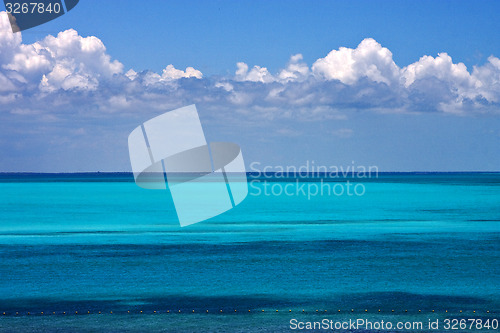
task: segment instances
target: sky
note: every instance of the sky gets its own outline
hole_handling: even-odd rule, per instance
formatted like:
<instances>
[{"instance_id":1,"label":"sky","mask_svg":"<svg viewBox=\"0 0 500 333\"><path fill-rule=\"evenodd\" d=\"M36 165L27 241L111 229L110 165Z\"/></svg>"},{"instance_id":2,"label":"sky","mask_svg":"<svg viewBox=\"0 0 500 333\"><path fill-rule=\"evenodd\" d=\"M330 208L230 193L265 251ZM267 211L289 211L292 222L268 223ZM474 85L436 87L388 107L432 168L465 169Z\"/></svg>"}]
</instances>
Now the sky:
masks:
<instances>
[{"instance_id":1,"label":"sky","mask_svg":"<svg viewBox=\"0 0 500 333\"><path fill-rule=\"evenodd\" d=\"M21 33L13 34L4 12L0 17L0 172L25 172L130 171L127 143L128 134L144 121L173 109L195 103L208 141L228 141L240 144L246 164L257 162L262 166L300 166L313 161L317 165L349 165L378 166L380 171L500 171L500 43L498 39L500 2L490 1L119 1L82 0L73 10L55 20Z\"/></svg>"}]
</instances>

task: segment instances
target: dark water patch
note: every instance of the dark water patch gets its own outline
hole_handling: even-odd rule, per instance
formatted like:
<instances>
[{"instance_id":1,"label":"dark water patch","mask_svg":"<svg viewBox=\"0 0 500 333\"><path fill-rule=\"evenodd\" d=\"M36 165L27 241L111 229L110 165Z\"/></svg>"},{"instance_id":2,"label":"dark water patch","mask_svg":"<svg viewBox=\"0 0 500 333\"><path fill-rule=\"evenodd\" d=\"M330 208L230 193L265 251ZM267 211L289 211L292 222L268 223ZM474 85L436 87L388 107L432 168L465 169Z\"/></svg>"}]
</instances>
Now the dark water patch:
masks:
<instances>
[{"instance_id":1,"label":"dark water patch","mask_svg":"<svg viewBox=\"0 0 500 333\"><path fill-rule=\"evenodd\" d=\"M230 296L207 296L169 295L165 296L142 298L126 298L110 300L91 300L53 299L30 298L11 300L0 300L0 311L6 312L6 315L27 315L29 311L33 315L41 315L41 312L48 314L55 312L55 314L75 314L75 312L82 314L90 312L95 313L101 312L106 313L114 312L115 313L141 313L141 311L148 313L160 312L185 313L200 312L219 313L223 309L223 313L232 314L237 310L243 312L249 309L254 310L264 308L277 308L291 305L292 302L280 299L260 297Z\"/></svg>"},{"instance_id":2,"label":"dark water patch","mask_svg":"<svg viewBox=\"0 0 500 333\"><path fill-rule=\"evenodd\" d=\"M231 296L210 296L170 295L142 298L126 298L109 300L91 299L86 300L72 299L54 299L28 298L12 300L8 299L0 299L0 311L10 315L32 315L51 314L69 314L106 313L152 313L157 312L170 313L202 313L217 314L239 315L264 310L278 310L285 311L291 308L295 311L303 309L308 312L325 311L333 313L337 311L362 313L366 310L372 312L403 314L408 310L414 313L420 310L426 312L447 310L451 312L467 311L472 309L484 312L496 313L500 310L499 302L479 297L448 295L405 293L407 292L371 292L369 293L353 293L334 295L323 298L291 298L248 296L235 295Z\"/></svg>"},{"instance_id":3,"label":"dark water patch","mask_svg":"<svg viewBox=\"0 0 500 333\"><path fill-rule=\"evenodd\" d=\"M346 253L364 251L375 253L391 252L395 249L402 251L416 249L425 249L431 253L441 254L449 250L458 249L462 250L469 249L477 251L498 251L500 247L500 232L498 233L489 233L479 242L474 239L464 240L460 242L449 242L450 238L457 239L454 233L447 235L440 233L395 233L387 234L387 238L369 240L341 239L298 241L279 240L271 241L251 241L216 243L202 242L193 242L165 244L89 244L39 245L0 245L0 258L10 259L15 258L46 256L119 257L138 257L169 256L173 254L184 255L229 255L238 253L245 254L279 254L283 252L296 251L315 253Z\"/></svg>"},{"instance_id":4,"label":"dark water patch","mask_svg":"<svg viewBox=\"0 0 500 333\"><path fill-rule=\"evenodd\" d=\"M477 309L493 311L500 311L500 303L492 300L479 297L454 295L424 294L420 294L404 292L373 292L369 293L360 293L344 294L339 297L340 304L352 304L359 309L377 310L382 309L386 312L394 310L400 314L407 310L416 311L421 310L426 312L447 310L451 312L459 312L460 310Z\"/></svg>"}]
</instances>

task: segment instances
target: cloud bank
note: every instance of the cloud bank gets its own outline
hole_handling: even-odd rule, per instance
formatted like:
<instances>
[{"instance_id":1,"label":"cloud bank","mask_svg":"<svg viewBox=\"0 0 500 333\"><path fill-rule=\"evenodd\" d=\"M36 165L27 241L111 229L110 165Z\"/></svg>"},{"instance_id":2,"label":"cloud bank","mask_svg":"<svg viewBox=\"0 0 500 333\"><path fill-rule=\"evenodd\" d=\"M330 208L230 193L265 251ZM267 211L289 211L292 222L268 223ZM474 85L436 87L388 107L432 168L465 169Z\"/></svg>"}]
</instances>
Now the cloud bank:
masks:
<instances>
[{"instance_id":1,"label":"cloud bank","mask_svg":"<svg viewBox=\"0 0 500 333\"><path fill-rule=\"evenodd\" d=\"M310 66L304 62L301 54L292 55L288 63L277 73L271 73L266 67L238 62L234 75L223 77L205 76L195 68L177 69L171 63L160 73L127 69L117 60L112 59L101 40L95 36L83 37L71 29L31 44L23 44L21 34L11 32L6 13L0 14L0 112L21 115L42 115L47 119L52 119L60 114L76 114L92 117L100 114L121 113L129 114L143 110L165 110L192 103L201 104L210 109L229 112L246 117L317 119L346 117L350 112L357 111L407 113L416 112L433 112L465 115L482 113L500 114L500 59L490 55L487 63L469 69L462 63L455 63L447 53L440 53L436 56L423 55L417 62L401 68L394 61L391 51L370 38L365 38L355 49L342 47L318 59Z\"/></svg>"}]
</instances>

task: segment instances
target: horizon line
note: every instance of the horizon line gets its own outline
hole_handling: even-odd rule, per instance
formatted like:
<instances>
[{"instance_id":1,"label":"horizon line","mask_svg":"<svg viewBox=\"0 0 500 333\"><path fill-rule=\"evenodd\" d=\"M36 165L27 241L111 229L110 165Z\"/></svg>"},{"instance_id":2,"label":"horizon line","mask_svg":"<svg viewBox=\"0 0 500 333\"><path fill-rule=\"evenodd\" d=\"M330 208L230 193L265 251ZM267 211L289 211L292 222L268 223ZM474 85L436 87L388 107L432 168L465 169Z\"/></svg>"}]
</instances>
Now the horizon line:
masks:
<instances>
[{"instance_id":1,"label":"horizon line","mask_svg":"<svg viewBox=\"0 0 500 333\"><path fill-rule=\"evenodd\" d=\"M25 171L0 171L0 175L14 174L49 175L61 175L84 174L129 174L133 175L133 171L88 171L54 172L47 172ZM436 174L443 173L484 173L500 173L500 170L496 171L378 171L377 174L393 174L397 173L404 174L427 174L432 173ZM244 173L249 174L305 174L303 173L312 174L329 174L333 172L321 172L317 171L297 172L265 171L250 171ZM346 174L351 174L354 173L350 171ZM356 174L364 172L353 172ZM184 173L190 173L189 171Z\"/></svg>"}]
</instances>

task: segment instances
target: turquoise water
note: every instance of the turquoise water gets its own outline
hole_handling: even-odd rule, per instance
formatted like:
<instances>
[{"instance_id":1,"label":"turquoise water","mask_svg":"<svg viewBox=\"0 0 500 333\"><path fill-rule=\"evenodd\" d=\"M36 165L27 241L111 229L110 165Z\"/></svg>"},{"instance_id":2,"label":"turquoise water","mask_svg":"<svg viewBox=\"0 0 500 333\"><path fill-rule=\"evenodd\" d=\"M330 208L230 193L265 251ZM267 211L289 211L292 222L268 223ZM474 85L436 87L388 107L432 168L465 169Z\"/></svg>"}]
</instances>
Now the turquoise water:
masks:
<instances>
[{"instance_id":1,"label":"turquoise water","mask_svg":"<svg viewBox=\"0 0 500 333\"><path fill-rule=\"evenodd\" d=\"M500 174L475 174L381 174L377 179L359 180L367 190L363 196L331 195L256 195L257 189L264 190L264 182L252 183L247 199L233 210L204 222L183 228L179 227L171 197L167 191L144 190L136 186L129 175L1 175L0 180L0 313L0 328L5 331L56 331L133 330L195 331L197 327L204 327L204 331L264 331L288 331L288 321L296 310L302 315L317 316L316 309L336 316L357 314L390 317L409 313L414 317L441 314L478 313L498 316L500 306ZM272 180L272 186L300 186L292 178ZM320 184L311 179L305 184ZM329 179L342 183L346 180Z\"/></svg>"}]
</instances>

